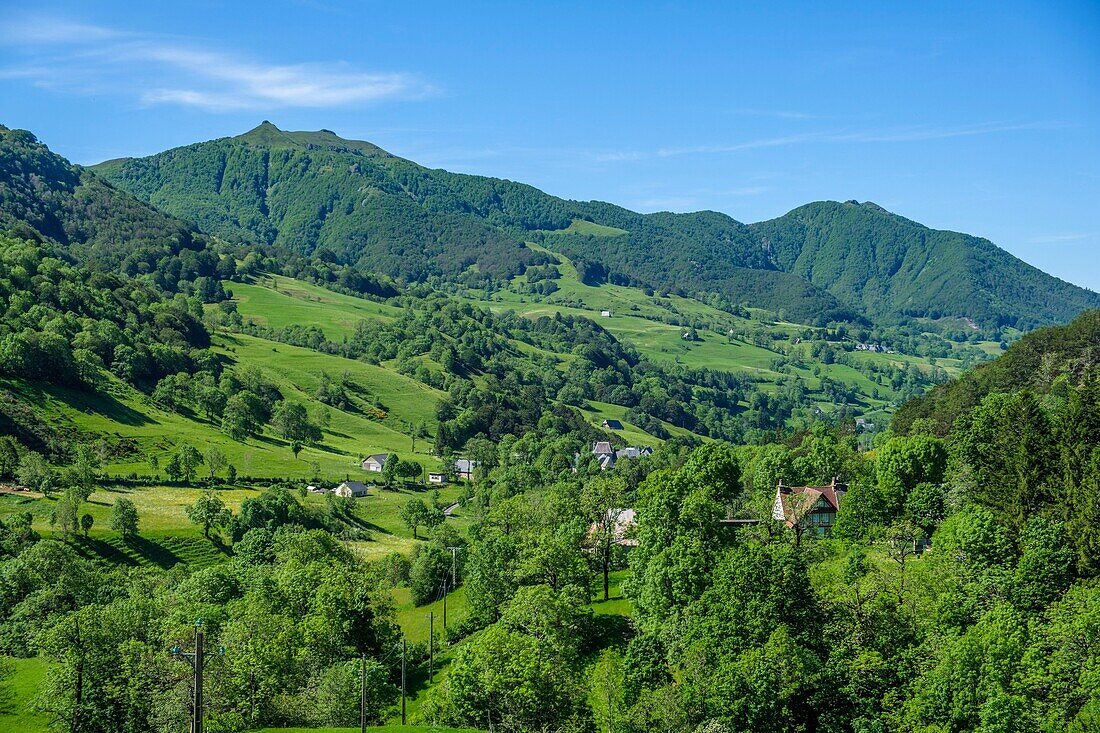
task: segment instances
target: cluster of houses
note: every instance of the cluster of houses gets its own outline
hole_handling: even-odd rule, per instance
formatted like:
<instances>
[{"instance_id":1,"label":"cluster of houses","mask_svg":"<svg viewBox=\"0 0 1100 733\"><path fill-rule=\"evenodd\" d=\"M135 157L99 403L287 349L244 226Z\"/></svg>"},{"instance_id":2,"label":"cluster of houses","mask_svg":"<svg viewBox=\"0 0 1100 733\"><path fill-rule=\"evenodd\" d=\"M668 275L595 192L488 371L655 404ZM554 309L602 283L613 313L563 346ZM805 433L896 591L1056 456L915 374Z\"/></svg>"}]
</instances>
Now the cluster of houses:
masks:
<instances>
[{"instance_id":1,"label":"cluster of houses","mask_svg":"<svg viewBox=\"0 0 1100 733\"><path fill-rule=\"evenodd\" d=\"M881 353L892 354L894 351L881 344L869 343L856 343L855 348L856 351L865 351L875 353Z\"/></svg>"},{"instance_id":2,"label":"cluster of houses","mask_svg":"<svg viewBox=\"0 0 1100 733\"><path fill-rule=\"evenodd\" d=\"M627 447L619 449L614 449L610 441L598 441L593 444L591 455L597 462L601 470L607 470L613 467L617 461L626 458L638 458L651 455L653 451L648 447ZM577 452L574 456L574 472L578 471L583 456Z\"/></svg>"},{"instance_id":3,"label":"cluster of houses","mask_svg":"<svg viewBox=\"0 0 1100 733\"><path fill-rule=\"evenodd\" d=\"M473 481L476 468L481 464L477 461L466 459L456 459L451 465L451 475L460 480ZM385 469L385 465L391 456L387 454L375 454L365 458L361 464L362 469L367 472L382 473ZM428 472L428 484L442 485L448 483L449 475L444 472Z\"/></svg>"},{"instance_id":4,"label":"cluster of houses","mask_svg":"<svg viewBox=\"0 0 1100 733\"><path fill-rule=\"evenodd\" d=\"M480 465L478 461L466 459L457 459L452 463L450 473L442 472L429 472L427 481L429 485L446 485L452 477L460 480L473 481L476 469ZM373 485L360 481L348 479L330 491L335 495L344 498L359 498L367 496ZM373 454L363 459L360 465L363 470L370 473L383 473L387 462L393 458L390 454ZM310 493L324 493L329 490L311 484L307 489Z\"/></svg>"}]
</instances>

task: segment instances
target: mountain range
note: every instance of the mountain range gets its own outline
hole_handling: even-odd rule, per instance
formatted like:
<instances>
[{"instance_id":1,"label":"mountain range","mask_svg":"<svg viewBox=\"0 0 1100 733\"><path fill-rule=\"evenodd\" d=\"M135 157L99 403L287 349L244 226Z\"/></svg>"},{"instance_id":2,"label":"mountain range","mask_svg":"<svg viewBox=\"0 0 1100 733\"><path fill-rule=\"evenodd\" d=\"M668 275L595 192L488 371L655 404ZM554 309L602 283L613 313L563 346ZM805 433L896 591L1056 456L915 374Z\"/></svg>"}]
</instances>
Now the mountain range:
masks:
<instances>
[{"instance_id":1,"label":"mountain range","mask_svg":"<svg viewBox=\"0 0 1100 733\"><path fill-rule=\"evenodd\" d=\"M428 169L364 141L346 140L329 131L287 132L266 121L246 134L181 147L143 158L115 159L87 169L69 164L24 131L0 130L0 222L10 229L27 228L70 247L80 258L137 271L158 252L202 248L194 240L210 235L235 243L336 261L407 283L436 278L478 285L507 280L553 258L545 250L570 257L585 283L611 282L765 309L799 322L856 321L893 325L913 319L966 318L976 329L1029 328L1066 321L1087 308L1100 307L1100 295L1049 276L982 238L923 226L868 202L815 202L768 221L747 225L719 212L640 214L609 203L566 200L514 181Z\"/></svg>"}]
</instances>

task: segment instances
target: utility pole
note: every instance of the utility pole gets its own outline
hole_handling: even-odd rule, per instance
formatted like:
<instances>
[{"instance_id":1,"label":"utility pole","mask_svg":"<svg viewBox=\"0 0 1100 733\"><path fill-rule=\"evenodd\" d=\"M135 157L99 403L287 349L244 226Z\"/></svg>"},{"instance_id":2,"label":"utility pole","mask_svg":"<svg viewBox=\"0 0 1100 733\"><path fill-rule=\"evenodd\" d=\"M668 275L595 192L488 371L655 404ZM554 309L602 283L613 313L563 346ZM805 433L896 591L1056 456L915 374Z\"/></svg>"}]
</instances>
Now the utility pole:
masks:
<instances>
[{"instance_id":1,"label":"utility pole","mask_svg":"<svg viewBox=\"0 0 1100 733\"><path fill-rule=\"evenodd\" d=\"M444 575L443 582L443 628L444 634L446 637L447 625L447 579Z\"/></svg>"},{"instance_id":2,"label":"utility pole","mask_svg":"<svg viewBox=\"0 0 1100 733\"><path fill-rule=\"evenodd\" d=\"M406 713L406 660L407 642L403 637L402 642L401 667L401 708L402 726L406 725L407 718Z\"/></svg>"},{"instance_id":3,"label":"utility pole","mask_svg":"<svg viewBox=\"0 0 1100 733\"><path fill-rule=\"evenodd\" d=\"M434 680L434 611L430 611L430 628L429 643L430 647L429 666L429 683L432 684Z\"/></svg>"},{"instance_id":4,"label":"utility pole","mask_svg":"<svg viewBox=\"0 0 1100 733\"><path fill-rule=\"evenodd\" d=\"M202 630L201 619L196 623L194 661L194 707L195 707L193 728L195 733L202 733L204 708L203 707L203 678L204 656L204 635Z\"/></svg>"},{"instance_id":5,"label":"utility pole","mask_svg":"<svg viewBox=\"0 0 1100 733\"><path fill-rule=\"evenodd\" d=\"M363 653L361 659L361 672L360 711L361 733L366 733L366 653Z\"/></svg>"},{"instance_id":6,"label":"utility pole","mask_svg":"<svg viewBox=\"0 0 1100 733\"><path fill-rule=\"evenodd\" d=\"M202 733L203 727L203 677L205 661L203 623L200 617L195 624L195 650L191 652L183 652L179 644L170 648L171 655L186 659L191 665L193 669L193 716L191 728L191 733ZM218 654L225 655L224 647L219 647Z\"/></svg>"},{"instance_id":7,"label":"utility pole","mask_svg":"<svg viewBox=\"0 0 1100 733\"><path fill-rule=\"evenodd\" d=\"M456 562L457 552L463 548L456 546L450 546L447 548L451 551L452 557L452 578L451 587L456 589L457 585Z\"/></svg>"}]
</instances>

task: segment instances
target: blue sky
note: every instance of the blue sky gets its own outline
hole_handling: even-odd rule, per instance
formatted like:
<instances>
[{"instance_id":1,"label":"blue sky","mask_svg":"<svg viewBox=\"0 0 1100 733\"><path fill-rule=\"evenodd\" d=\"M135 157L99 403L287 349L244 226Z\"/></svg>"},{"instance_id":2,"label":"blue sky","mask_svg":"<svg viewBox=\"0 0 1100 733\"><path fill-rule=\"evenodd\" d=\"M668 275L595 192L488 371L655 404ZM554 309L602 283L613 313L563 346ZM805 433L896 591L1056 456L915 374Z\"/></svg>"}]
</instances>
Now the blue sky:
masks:
<instances>
[{"instance_id":1,"label":"blue sky","mask_svg":"<svg viewBox=\"0 0 1100 733\"><path fill-rule=\"evenodd\" d=\"M364 139L426 165L520 180L566 198L609 200L642 211L715 209L747 222L771 218L814 199L869 200L928 225L981 235L1052 274L1100 291L1100 2L803 3L529 3L217 2L18 3L0 3L0 123L32 130L53 149L80 163L150 153L195 141L244 132L266 118L285 129L331 129L346 137Z\"/></svg>"}]
</instances>

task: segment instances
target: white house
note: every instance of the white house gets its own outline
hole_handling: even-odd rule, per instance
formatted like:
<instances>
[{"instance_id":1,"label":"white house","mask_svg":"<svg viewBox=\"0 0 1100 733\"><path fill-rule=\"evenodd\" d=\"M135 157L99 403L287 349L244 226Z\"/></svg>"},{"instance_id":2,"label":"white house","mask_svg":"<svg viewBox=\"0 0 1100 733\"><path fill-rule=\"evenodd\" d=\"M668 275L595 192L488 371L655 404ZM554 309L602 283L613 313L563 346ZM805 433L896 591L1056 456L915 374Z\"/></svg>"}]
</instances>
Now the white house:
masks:
<instances>
[{"instance_id":1,"label":"white house","mask_svg":"<svg viewBox=\"0 0 1100 733\"><path fill-rule=\"evenodd\" d=\"M389 454L375 454L364 459L361 465L362 469L371 472L382 472L384 468L385 464L389 457Z\"/></svg>"},{"instance_id":2,"label":"white house","mask_svg":"<svg viewBox=\"0 0 1100 733\"><path fill-rule=\"evenodd\" d=\"M605 309L600 311L600 313L601 317L608 318L612 315L610 310L609 309Z\"/></svg>"},{"instance_id":3,"label":"white house","mask_svg":"<svg viewBox=\"0 0 1100 733\"><path fill-rule=\"evenodd\" d=\"M444 473L429 472L428 476L428 480L429 484L447 484L447 475Z\"/></svg>"},{"instance_id":4,"label":"white house","mask_svg":"<svg viewBox=\"0 0 1100 733\"><path fill-rule=\"evenodd\" d=\"M479 461L464 459L456 459L453 464L453 474L460 479L470 481L474 481L474 472L479 465Z\"/></svg>"},{"instance_id":5,"label":"white house","mask_svg":"<svg viewBox=\"0 0 1100 733\"><path fill-rule=\"evenodd\" d=\"M332 491L334 494L343 498L358 498L368 496L368 488L364 483L356 481L345 481Z\"/></svg>"}]
</instances>

